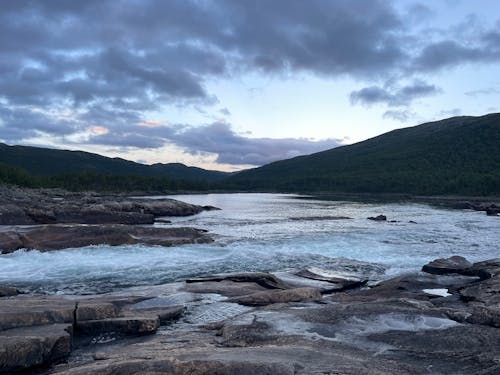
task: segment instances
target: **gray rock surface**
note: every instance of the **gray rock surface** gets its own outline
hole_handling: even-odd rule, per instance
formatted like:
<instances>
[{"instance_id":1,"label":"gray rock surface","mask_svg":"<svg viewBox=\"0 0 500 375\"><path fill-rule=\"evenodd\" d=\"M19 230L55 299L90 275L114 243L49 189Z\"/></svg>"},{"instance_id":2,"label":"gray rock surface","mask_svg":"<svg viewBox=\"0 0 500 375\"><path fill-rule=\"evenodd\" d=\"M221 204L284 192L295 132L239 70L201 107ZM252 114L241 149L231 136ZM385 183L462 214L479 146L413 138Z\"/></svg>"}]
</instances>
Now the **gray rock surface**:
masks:
<instances>
[{"instance_id":1,"label":"gray rock surface","mask_svg":"<svg viewBox=\"0 0 500 375\"><path fill-rule=\"evenodd\" d=\"M10 368L28 368L36 363L52 364L46 373L73 374L309 374L497 374L500 370L500 304L498 299L500 279L495 270L496 260L474 264L475 273L490 274L490 278L482 279L477 276L421 274L405 275L390 279L323 295L315 288L294 288L290 281L335 284L334 269L308 269L321 280L298 276L300 272L291 270L277 275L262 273L230 274L193 280L189 282L135 288L98 296L44 296L22 295L0 299L0 336L11 336L21 341L0 340L11 345L20 342L27 348L16 356L0 351L0 363L9 363ZM72 328L74 345L70 354L61 343L53 355L48 355L45 347L27 343L24 333L33 328L35 343L50 335L55 325ZM369 266L352 263L352 268L374 271ZM436 289L449 291L445 297L431 293ZM286 283L280 276L293 275ZM348 261L342 260L343 270L348 268ZM58 363L65 356L66 362Z\"/></svg>"},{"instance_id":2,"label":"gray rock surface","mask_svg":"<svg viewBox=\"0 0 500 375\"><path fill-rule=\"evenodd\" d=\"M36 366L57 361L66 357L71 353L72 326L65 324L53 324L49 325L35 326L0 331L0 373L6 373L23 370Z\"/></svg>"},{"instance_id":3,"label":"gray rock surface","mask_svg":"<svg viewBox=\"0 0 500 375\"><path fill-rule=\"evenodd\" d=\"M472 264L463 257L459 256L454 256L444 259L442 258L434 260L430 262L422 267L422 271L433 274L449 274L454 273L463 274L467 270L472 267Z\"/></svg>"},{"instance_id":4,"label":"gray rock surface","mask_svg":"<svg viewBox=\"0 0 500 375\"><path fill-rule=\"evenodd\" d=\"M117 195L101 195L93 193L72 193L57 189L51 190L38 189L38 190L15 188L0 187L0 225L24 225L65 223L92 224L153 224L156 217L173 216L188 216L207 210L216 209L208 206L204 207L190 204L171 199L156 199L134 198Z\"/></svg>"},{"instance_id":5,"label":"gray rock surface","mask_svg":"<svg viewBox=\"0 0 500 375\"><path fill-rule=\"evenodd\" d=\"M110 224L111 225L49 225L26 229L19 229L19 231L0 232L0 253L5 254L24 248L29 249L36 249L42 251L50 251L84 246L104 244L112 246L141 243L152 245L170 246L193 243L208 243L214 240L204 230L186 227L180 228L147 227L141 226ZM18 239L13 242L13 238Z\"/></svg>"}]
</instances>

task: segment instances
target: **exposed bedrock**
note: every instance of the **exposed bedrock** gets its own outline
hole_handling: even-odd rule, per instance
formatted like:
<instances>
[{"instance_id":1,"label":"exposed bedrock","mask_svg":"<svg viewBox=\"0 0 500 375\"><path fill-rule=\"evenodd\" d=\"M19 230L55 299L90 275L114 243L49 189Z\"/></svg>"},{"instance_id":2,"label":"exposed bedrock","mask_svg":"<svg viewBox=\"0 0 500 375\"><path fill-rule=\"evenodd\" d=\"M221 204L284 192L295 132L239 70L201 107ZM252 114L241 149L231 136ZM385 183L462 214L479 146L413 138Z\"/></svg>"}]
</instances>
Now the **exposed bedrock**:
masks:
<instances>
[{"instance_id":1,"label":"exposed bedrock","mask_svg":"<svg viewBox=\"0 0 500 375\"><path fill-rule=\"evenodd\" d=\"M496 259L469 265L476 275L418 273L400 276L373 284L373 268L353 262L352 269L367 271L345 275L347 261L343 260L341 268L312 268L276 273L251 273L219 275L170 284L133 288L97 296L47 296L21 295L0 298L0 367L0 372L16 371L46 364L46 373L69 374L300 374L418 374L422 373L465 374L496 374L500 372L499 279L495 270ZM23 349L15 352L13 346Z\"/></svg>"},{"instance_id":2,"label":"exposed bedrock","mask_svg":"<svg viewBox=\"0 0 500 375\"><path fill-rule=\"evenodd\" d=\"M210 206L198 206L171 199L156 199L134 198L116 195L100 195L92 193L72 193L60 190L37 190L0 187L0 225L22 225L68 223L91 224L153 224L156 217L173 216L187 216L199 213L205 210L218 209Z\"/></svg>"},{"instance_id":3,"label":"exposed bedrock","mask_svg":"<svg viewBox=\"0 0 500 375\"><path fill-rule=\"evenodd\" d=\"M132 244L142 244L168 246L195 243L208 243L214 240L205 230L186 227L175 228L151 227L112 224L110 225L48 225L14 231L0 232L0 253L5 254L21 249L36 249L42 251L49 251L103 244L113 246Z\"/></svg>"}]
</instances>

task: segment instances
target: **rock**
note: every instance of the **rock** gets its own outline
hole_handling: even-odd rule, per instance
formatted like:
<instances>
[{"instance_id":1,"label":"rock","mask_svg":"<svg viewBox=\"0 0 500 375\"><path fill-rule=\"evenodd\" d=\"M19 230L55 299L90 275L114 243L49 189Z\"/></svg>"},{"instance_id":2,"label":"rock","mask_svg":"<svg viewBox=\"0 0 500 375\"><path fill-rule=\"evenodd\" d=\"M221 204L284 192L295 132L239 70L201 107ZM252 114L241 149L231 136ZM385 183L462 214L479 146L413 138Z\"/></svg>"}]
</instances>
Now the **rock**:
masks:
<instances>
[{"instance_id":1,"label":"rock","mask_svg":"<svg viewBox=\"0 0 500 375\"><path fill-rule=\"evenodd\" d=\"M285 289L289 287L289 286L275 276L271 274L265 273L261 273L256 272L256 273L227 274L220 275L216 275L211 277L199 278L187 279L186 282L187 283L207 282L212 281L216 282L220 281L227 280L235 282L250 282L255 283L267 289Z\"/></svg>"},{"instance_id":2,"label":"rock","mask_svg":"<svg viewBox=\"0 0 500 375\"><path fill-rule=\"evenodd\" d=\"M206 205L202 206L203 210L210 211L217 210L221 210L220 208L209 205Z\"/></svg>"},{"instance_id":3,"label":"rock","mask_svg":"<svg viewBox=\"0 0 500 375\"><path fill-rule=\"evenodd\" d=\"M193 375L232 375L236 374L241 375L294 375L295 371L293 365L271 361L264 363L257 361L253 362L245 359L226 361L222 359L201 359L194 360L158 359L150 359L146 360L142 359L132 360L124 358L109 361L83 365L83 366L56 373L62 375L85 375L90 374L103 375L126 374L146 374L151 375L155 374L178 375L182 375L186 374ZM101 353L99 357L104 357ZM106 357L101 359L110 359Z\"/></svg>"},{"instance_id":4,"label":"rock","mask_svg":"<svg viewBox=\"0 0 500 375\"><path fill-rule=\"evenodd\" d=\"M471 263L461 256L454 256L445 259L443 258L437 259L430 262L422 267L422 271L433 274L443 275L456 273L457 274L463 274L472 267L472 263Z\"/></svg>"},{"instance_id":5,"label":"rock","mask_svg":"<svg viewBox=\"0 0 500 375\"><path fill-rule=\"evenodd\" d=\"M500 207L497 206L493 204L491 206L487 207L485 211L488 216L500 216Z\"/></svg>"},{"instance_id":6,"label":"rock","mask_svg":"<svg viewBox=\"0 0 500 375\"><path fill-rule=\"evenodd\" d=\"M0 332L0 372L5 373L24 370L35 366L46 365L62 359L68 356L71 351L71 335L72 329L71 325L63 324L46 325L12 329Z\"/></svg>"},{"instance_id":7,"label":"rock","mask_svg":"<svg viewBox=\"0 0 500 375\"><path fill-rule=\"evenodd\" d=\"M248 306L263 306L276 303L284 303L306 301L314 301L321 300L322 296L318 289L310 288L293 288L295 289L277 290L259 292L244 296L229 298L226 302L232 302Z\"/></svg>"},{"instance_id":8,"label":"rock","mask_svg":"<svg viewBox=\"0 0 500 375\"><path fill-rule=\"evenodd\" d=\"M384 215L379 215L375 217L370 217L366 218L369 220L378 221L386 221L387 219L388 218Z\"/></svg>"},{"instance_id":9,"label":"rock","mask_svg":"<svg viewBox=\"0 0 500 375\"><path fill-rule=\"evenodd\" d=\"M0 331L16 328L59 323L73 323L75 311L75 302L61 298L53 297L38 297L24 295L13 297L0 299Z\"/></svg>"},{"instance_id":10,"label":"rock","mask_svg":"<svg viewBox=\"0 0 500 375\"><path fill-rule=\"evenodd\" d=\"M10 203L11 199L9 197L4 200L0 199L0 225L30 225L35 224L34 220L27 215L24 209L14 204Z\"/></svg>"},{"instance_id":11,"label":"rock","mask_svg":"<svg viewBox=\"0 0 500 375\"><path fill-rule=\"evenodd\" d=\"M86 336L98 336L107 333L112 333L120 335L145 335L155 333L160 325L160 321L158 317L132 316L125 317L120 317L97 320L89 320L78 322L74 334Z\"/></svg>"},{"instance_id":12,"label":"rock","mask_svg":"<svg viewBox=\"0 0 500 375\"><path fill-rule=\"evenodd\" d=\"M196 214L206 210L212 210L216 208L209 206L202 207L170 199L158 199L130 198L122 196L100 195L89 193L72 193L61 190L23 189L1 187L0 192L0 225L20 225L66 223L83 224L153 224L155 217L176 216L186 216Z\"/></svg>"},{"instance_id":13,"label":"rock","mask_svg":"<svg viewBox=\"0 0 500 375\"><path fill-rule=\"evenodd\" d=\"M465 271L465 274L479 277L484 280L500 275L500 258L495 258L497 259L492 259L475 263L473 264L471 268Z\"/></svg>"},{"instance_id":14,"label":"rock","mask_svg":"<svg viewBox=\"0 0 500 375\"><path fill-rule=\"evenodd\" d=\"M132 316L138 312L143 315L152 316L159 318L160 325L165 325L177 320L183 316L186 310L184 306L173 306L171 307L159 307L137 308L133 308L128 311L128 314Z\"/></svg>"},{"instance_id":15,"label":"rock","mask_svg":"<svg viewBox=\"0 0 500 375\"><path fill-rule=\"evenodd\" d=\"M0 297L8 297L17 295L21 293L17 288L8 286L0 285Z\"/></svg>"},{"instance_id":16,"label":"rock","mask_svg":"<svg viewBox=\"0 0 500 375\"><path fill-rule=\"evenodd\" d=\"M23 241L20 233L13 231L8 231L6 232L0 232L0 253L2 254L7 253L23 248Z\"/></svg>"},{"instance_id":17,"label":"rock","mask_svg":"<svg viewBox=\"0 0 500 375\"><path fill-rule=\"evenodd\" d=\"M303 217L290 217L289 220L296 221L319 221L338 220L347 220L352 219L351 217L341 216L307 216Z\"/></svg>"},{"instance_id":18,"label":"rock","mask_svg":"<svg viewBox=\"0 0 500 375\"><path fill-rule=\"evenodd\" d=\"M481 282L476 282L471 285L462 287L457 290L460 296L464 301L468 302L472 301L481 303L487 306L495 307L500 309L500 278L494 277L495 278L488 279Z\"/></svg>"},{"instance_id":19,"label":"rock","mask_svg":"<svg viewBox=\"0 0 500 375\"><path fill-rule=\"evenodd\" d=\"M211 237L201 230L193 228L167 228L121 225L77 225L73 226L63 225L49 225L26 230L17 234L20 241L12 241L13 235L0 237L0 248L4 254L23 248L30 249L36 249L40 251L51 251L61 249L103 244L113 246L142 243L152 245L171 246L192 243L208 243L214 241Z\"/></svg>"},{"instance_id":20,"label":"rock","mask_svg":"<svg viewBox=\"0 0 500 375\"><path fill-rule=\"evenodd\" d=\"M475 305L477 306L473 306L472 310L465 320L467 323L476 324L486 325L498 328L500 328L500 310L498 307L494 308L490 308L485 306Z\"/></svg>"},{"instance_id":21,"label":"rock","mask_svg":"<svg viewBox=\"0 0 500 375\"><path fill-rule=\"evenodd\" d=\"M357 276L352 274L339 272L328 270L323 269L315 267L311 267L299 271L295 274L302 277L320 281L324 281L338 285L337 290L342 290L359 287L367 283L368 279L362 279Z\"/></svg>"}]
</instances>

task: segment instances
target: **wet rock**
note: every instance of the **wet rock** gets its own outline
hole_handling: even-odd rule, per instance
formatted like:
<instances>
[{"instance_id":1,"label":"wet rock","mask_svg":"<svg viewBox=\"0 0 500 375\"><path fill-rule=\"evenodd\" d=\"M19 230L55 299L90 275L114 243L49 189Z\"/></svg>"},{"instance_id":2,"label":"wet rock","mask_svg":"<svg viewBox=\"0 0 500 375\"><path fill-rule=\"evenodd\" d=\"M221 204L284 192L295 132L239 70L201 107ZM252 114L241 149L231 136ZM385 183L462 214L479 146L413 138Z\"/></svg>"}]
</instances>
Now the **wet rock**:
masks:
<instances>
[{"instance_id":1,"label":"wet rock","mask_svg":"<svg viewBox=\"0 0 500 375\"><path fill-rule=\"evenodd\" d=\"M226 301L249 306L262 306L277 303L284 303L304 301L314 301L321 300L322 296L318 289L310 288L296 288L292 289L265 291L244 296L231 298Z\"/></svg>"},{"instance_id":2,"label":"wet rock","mask_svg":"<svg viewBox=\"0 0 500 375\"><path fill-rule=\"evenodd\" d=\"M463 274L472 267L472 263L471 263L461 256L454 256L445 259L443 258L437 259L430 262L422 267L422 271L433 274L443 275L456 273L457 274Z\"/></svg>"},{"instance_id":3,"label":"wet rock","mask_svg":"<svg viewBox=\"0 0 500 375\"><path fill-rule=\"evenodd\" d=\"M370 217L366 218L369 220L378 221L386 221L387 219L388 218L384 215L379 215L374 217Z\"/></svg>"},{"instance_id":4,"label":"wet rock","mask_svg":"<svg viewBox=\"0 0 500 375\"><path fill-rule=\"evenodd\" d=\"M142 243L152 245L170 246L193 243L206 243L214 241L211 237L201 230L193 228L166 228L120 225L77 225L73 226L55 225L49 225L21 231L18 235L19 241L12 241L12 236L0 236L0 248L4 254L23 248L44 251L51 251L61 249L103 244L113 246Z\"/></svg>"},{"instance_id":5,"label":"wet rock","mask_svg":"<svg viewBox=\"0 0 500 375\"><path fill-rule=\"evenodd\" d=\"M211 282L209 281L217 282L227 280L235 282L251 282L261 286L267 289L285 289L289 287L289 286L275 276L271 274L265 273L255 273L227 274L222 275L218 275L211 277L199 278L187 279L185 283Z\"/></svg>"},{"instance_id":6,"label":"wet rock","mask_svg":"<svg viewBox=\"0 0 500 375\"><path fill-rule=\"evenodd\" d=\"M71 351L71 335L72 329L71 325L63 324L46 325L11 329L0 332L0 372L5 373L16 371L24 370L34 366L49 364L67 357Z\"/></svg>"},{"instance_id":7,"label":"wet rock","mask_svg":"<svg viewBox=\"0 0 500 375\"><path fill-rule=\"evenodd\" d=\"M8 297L17 295L21 293L17 288L9 286L0 285L0 297Z\"/></svg>"},{"instance_id":8,"label":"wet rock","mask_svg":"<svg viewBox=\"0 0 500 375\"><path fill-rule=\"evenodd\" d=\"M302 217L298 216L300 217L290 217L289 220L296 221L320 221L339 220L347 220L352 219L351 217L341 216L306 216Z\"/></svg>"},{"instance_id":9,"label":"wet rock","mask_svg":"<svg viewBox=\"0 0 500 375\"><path fill-rule=\"evenodd\" d=\"M500 207L494 204L493 204L488 207L487 207L485 211L488 216L500 216Z\"/></svg>"}]
</instances>

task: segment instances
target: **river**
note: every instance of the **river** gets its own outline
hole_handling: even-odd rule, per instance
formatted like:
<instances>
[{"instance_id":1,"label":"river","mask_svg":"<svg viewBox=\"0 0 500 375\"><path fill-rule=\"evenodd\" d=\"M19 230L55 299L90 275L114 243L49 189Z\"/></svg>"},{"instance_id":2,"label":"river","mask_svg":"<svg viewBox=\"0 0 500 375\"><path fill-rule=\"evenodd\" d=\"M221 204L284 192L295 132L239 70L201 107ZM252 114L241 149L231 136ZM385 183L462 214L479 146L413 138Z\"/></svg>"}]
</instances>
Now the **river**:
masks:
<instances>
[{"instance_id":1,"label":"river","mask_svg":"<svg viewBox=\"0 0 500 375\"><path fill-rule=\"evenodd\" d=\"M461 255L473 261L500 257L500 220L475 211L441 209L422 204L382 203L378 204L341 201L325 201L292 195L274 194L209 194L205 195L178 195L173 198L191 203L220 207L221 211L209 211L190 217L172 218L172 224L154 224L158 226L190 226L207 229L214 235L216 240L213 244L187 245L166 248L160 247L129 245L113 247L100 245L45 253L21 250L1 257L0 268L0 284L11 284L28 291L63 294L84 294L108 292L131 286L152 285L181 280L190 277L227 272L256 271L277 271L314 265L320 267L329 264L332 258L344 258L377 263L385 266L385 277L418 270L427 262L435 258ZM385 214L390 222L370 221L367 217ZM317 220L326 216L328 220Z\"/></svg>"}]
</instances>

